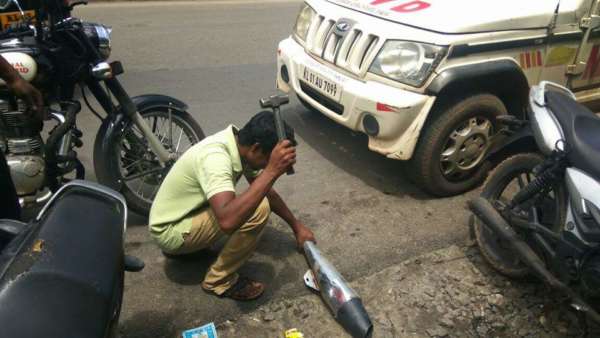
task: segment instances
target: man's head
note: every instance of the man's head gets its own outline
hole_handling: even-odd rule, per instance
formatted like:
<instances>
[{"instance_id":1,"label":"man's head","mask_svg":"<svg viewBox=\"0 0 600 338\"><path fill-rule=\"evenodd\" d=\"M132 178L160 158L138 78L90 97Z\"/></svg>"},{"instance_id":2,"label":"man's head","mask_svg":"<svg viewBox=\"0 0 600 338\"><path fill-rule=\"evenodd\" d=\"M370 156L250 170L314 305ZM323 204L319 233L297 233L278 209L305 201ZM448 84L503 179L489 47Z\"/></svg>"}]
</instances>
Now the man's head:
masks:
<instances>
[{"instance_id":1,"label":"man's head","mask_svg":"<svg viewBox=\"0 0 600 338\"><path fill-rule=\"evenodd\" d=\"M238 131L238 142L240 146L244 148L240 153L244 161L253 169L257 170L265 168L268 163L271 152L278 142L278 139L273 112L268 111L261 111L250 119L250 121L242 128ZM295 147L294 129L284 122L287 137Z\"/></svg>"}]
</instances>

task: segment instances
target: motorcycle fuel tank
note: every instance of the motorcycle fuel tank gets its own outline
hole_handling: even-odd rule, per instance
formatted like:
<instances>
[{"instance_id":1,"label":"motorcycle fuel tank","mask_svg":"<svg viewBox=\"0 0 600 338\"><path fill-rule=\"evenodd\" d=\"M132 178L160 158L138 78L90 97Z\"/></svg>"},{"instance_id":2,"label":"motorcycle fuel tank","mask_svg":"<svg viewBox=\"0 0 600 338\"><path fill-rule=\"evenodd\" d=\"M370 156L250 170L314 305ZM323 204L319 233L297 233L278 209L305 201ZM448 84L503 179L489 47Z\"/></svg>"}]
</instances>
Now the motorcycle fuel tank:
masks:
<instances>
[{"instance_id":1,"label":"motorcycle fuel tank","mask_svg":"<svg viewBox=\"0 0 600 338\"><path fill-rule=\"evenodd\" d=\"M25 53L21 52L8 52L4 53L0 53L19 73L26 81L30 82L34 79L37 74L38 69L36 61L29 55ZM0 85L5 85L4 81L0 79Z\"/></svg>"}]
</instances>

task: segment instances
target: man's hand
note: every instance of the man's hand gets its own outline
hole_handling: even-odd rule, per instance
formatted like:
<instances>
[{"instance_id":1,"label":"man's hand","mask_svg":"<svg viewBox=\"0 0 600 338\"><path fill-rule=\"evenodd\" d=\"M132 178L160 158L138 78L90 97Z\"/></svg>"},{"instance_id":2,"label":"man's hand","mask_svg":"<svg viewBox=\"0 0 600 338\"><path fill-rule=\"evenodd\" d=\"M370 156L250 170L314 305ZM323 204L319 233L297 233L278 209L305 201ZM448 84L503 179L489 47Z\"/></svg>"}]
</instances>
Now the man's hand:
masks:
<instances>
[{"instance_id":1,"label":"man's hand","mask_svg":"<svg viewBox=\"0 0 600 338\"><path fill-rule=\"evenodd\" d=\"M40 120L44 118L42 115L43 107L43 99L41 93L34 87L20 76L16 76L12 81L8 81L7 84L9 90L17 96L25 101Z\"/></svg>"},{"instance_id":2,"label":"man's hand","mask_svg":"<svg viewBox=\"0 0 600 338\"><path fill-rule=\"evenodd\" d=\"M18 97L24 99L36 115L38 117L42 120L43 104L43 97L39 91L21 77L19 73L5 58L0 55L0 78L4 80L9 90Z\"/></svg>"},{"instance_id":3,"label":"man's hand","mask_svg":"<svg viewBox=\"0 0 600 338\"><path fill-rule=\"evenodd\" d=\"M298 224L294 226L294 230L298 248L298 250L302 250L303 246L306 241L311 241L316 243L316 240L312 231L302 223L298 223Z\"/></svg>"},{"instance_id":4,"label":"man's hand","mask_svg":"<svg viewBox=\"0 0 600 338\"><path fill-rule=\"evenodd\" d=\"M271 153L268 164L265 169L265 173L270 173L273 177L277 178L287 171L289 167L294 165L296 162L296 151L294 147L289 140L283 140L278 143L274 148Z\"/></svg>"}]
</instances>

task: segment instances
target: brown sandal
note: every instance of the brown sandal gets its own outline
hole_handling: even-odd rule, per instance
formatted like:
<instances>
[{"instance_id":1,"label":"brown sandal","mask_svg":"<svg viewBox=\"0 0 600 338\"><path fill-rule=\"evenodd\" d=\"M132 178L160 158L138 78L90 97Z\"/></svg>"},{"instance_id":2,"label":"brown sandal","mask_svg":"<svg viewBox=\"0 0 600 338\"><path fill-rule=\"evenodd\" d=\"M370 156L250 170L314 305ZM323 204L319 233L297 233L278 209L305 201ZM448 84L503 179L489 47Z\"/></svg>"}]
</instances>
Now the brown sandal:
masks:
<instances>
[{"instance_id":1,"label":"brown sandal","mask_svg":"<svg viewBox=\"0 0 600 338\"><path fill-rule=\"evenodd\" d=\"M265 288L263 283L256 281L250 279L245 277L239 277L238 281L230 288L221 295L219 296L230 298L239 301L248 301L256 299L260 297L263 293Z\"/></svg>"}]
</instances>

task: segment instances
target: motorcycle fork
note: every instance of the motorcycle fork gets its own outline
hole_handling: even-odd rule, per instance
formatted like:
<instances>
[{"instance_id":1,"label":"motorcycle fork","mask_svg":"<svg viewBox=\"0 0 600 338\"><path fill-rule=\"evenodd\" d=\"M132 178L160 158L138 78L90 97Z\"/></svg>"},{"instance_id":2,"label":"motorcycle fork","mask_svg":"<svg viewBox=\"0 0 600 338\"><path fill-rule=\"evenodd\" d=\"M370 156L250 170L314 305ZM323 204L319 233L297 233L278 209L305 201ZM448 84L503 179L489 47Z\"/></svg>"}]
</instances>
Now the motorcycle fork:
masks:
<instances>
[{"instance_id":1,"label":"motorcycle fork","mask_svg":"<svg viewBox=\"0 0 600 338\"><path fill-rule=\"evenodd\" d=\"M153 132L141 115L137 110L135 104L117 79L115 77L105 80L105 81L109 91L113 94L120 106L124 114L130 118L132 122L136 125L147 140L150 148L157 157L162 166L164 166L168 163L174 161L177 155L167 150L159 139ZM103 91L97 83L95 86L87 85L98 98L99 90ZM114 110L103 106L108 105L109 104L100 102L105 110L109 111ZM171 116L169 113L169 125L171 125ZM104 100L108 99L111 102L110 107L113 104L107 96ZM169 127L169 132L172 130Z\"/></svg>"}]
</instances>

